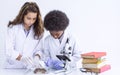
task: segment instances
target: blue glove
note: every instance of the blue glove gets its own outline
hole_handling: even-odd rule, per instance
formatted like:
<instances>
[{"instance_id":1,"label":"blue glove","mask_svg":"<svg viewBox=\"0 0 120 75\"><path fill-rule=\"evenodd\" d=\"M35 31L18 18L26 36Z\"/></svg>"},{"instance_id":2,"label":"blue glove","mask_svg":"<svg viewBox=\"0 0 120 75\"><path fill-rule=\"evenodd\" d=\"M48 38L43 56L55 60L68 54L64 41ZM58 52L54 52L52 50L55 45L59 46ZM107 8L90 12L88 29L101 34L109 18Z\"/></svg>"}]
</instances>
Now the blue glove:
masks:
<instances>
[{"instance_id":1,"label":"blue glove","mask_svg":"<svg viewBox=\"0 0 120 75\"><path fill-rule=\"evenodd\" d=\"M48 59L46 65L51 68L58 70L59 70L63 69L64 65L62 61L58 60Z\"/></svg>"}]
</instances>

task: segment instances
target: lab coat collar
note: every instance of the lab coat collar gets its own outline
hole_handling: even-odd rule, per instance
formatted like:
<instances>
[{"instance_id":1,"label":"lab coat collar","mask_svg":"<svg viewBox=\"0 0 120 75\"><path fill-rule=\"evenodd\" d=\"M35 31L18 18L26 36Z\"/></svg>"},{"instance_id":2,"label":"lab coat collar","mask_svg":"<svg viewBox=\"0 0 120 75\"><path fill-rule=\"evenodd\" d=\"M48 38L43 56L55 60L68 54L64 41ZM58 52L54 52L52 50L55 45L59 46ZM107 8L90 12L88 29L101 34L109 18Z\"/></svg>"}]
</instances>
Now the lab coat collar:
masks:
<instances>
[{"instance_id":1,"label":"lab coat collar","mask_svg":"<svg viewBox=\"0 0 120 75\"><path fill-rule=\"evenodd\" d=\"M50 37L51 35L51 40L53 40L55 44L58 44L56 45L60 48L57 49L61 49L63 45L65 45L67 38L69 38L69 35L67 31L64 31L64 33L61 38L62 39L60 44L59 39L55 39L51 34Z\"/></svg>"},{"instance_id":2,"label":"lab coat collar","mask_svg":"<svg viewBox=\"0 0 120 75\"><path fill-rule=\"evenodd\" d=\"M27 37L30 36L33 36L33 25L30 27L29 33ZM26 35L24 31L24 29L25 29L23 24L24 23L20 24L22 32L23 32L25 37L26 37ZM31 34L32 34L32 35L31 35Z\"/></svg>"}]
</instances>

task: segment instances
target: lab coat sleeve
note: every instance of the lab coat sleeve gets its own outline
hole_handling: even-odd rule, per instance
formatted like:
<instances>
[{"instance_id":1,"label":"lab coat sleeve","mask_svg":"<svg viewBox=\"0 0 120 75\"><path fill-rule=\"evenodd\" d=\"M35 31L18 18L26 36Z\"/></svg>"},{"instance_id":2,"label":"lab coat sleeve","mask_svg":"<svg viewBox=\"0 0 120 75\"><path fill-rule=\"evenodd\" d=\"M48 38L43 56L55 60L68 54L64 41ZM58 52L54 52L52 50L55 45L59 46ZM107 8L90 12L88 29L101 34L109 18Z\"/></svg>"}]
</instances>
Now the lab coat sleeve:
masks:
<instances>
[{"instance_id":1,"label":"lab coat sleeve","mask_svg":"<svg viewBox=\"0 0 120 75\"><path fill-rule=\"evenodd\" d=\"M80 49L80 47L78 43L77 44L76 40L73 40L73 49L71 59L72 62L79 61L81 58L81 56L80 56L82 52Z\"/></svg>"},{"instance_id":2,"label":"lab coat sleeve","mask_svg":"<svg viewBox=\"0 0 120 75\"><path fill-rule=\"evenodd\" d=\"M46 32L44 32L43 36L40 40L38 45L34 52L33 56L36 56L34 55L39 54L42 60L45 61L46 61L49 56L48 47L47 41L45 40L47 36Z\"/></svg>"},{"instance_id":3,"label":"lab coat sleeve","mask_svg":"<svg viewBox=\"0 0 120 75\"><path fill-rule=\"evenodd\" d=\"M14 30L15 32L14 28L8 28L7 30L6 37L5 50L6 48L5 53L7 57L9 57L14 60L19 56L19 51L18 53L15 49L15 34Z\"/></svg>"},{"instance_id":4,"label":"lab coat sleeve","mask_svg":"<svg viewBox=\"0 0 120 75\"><path fill-rule=\"evenodd\" d=\"M49 60L51 58L49 49L51 49L49 47L48 40L45 40L44 45L44 51L43 49L44 56L45 57L44 60L46 63L48 59Z\"/></svg>"},{"instance_id":5,"label":"lab coat sleeve","mask_svg":"<svg viewBox=\"0 0 120 75\"><path fill-rule=\"evenodd\" d=\"M41 42L40 42L38 46L33 55L36 56L34 55L39 54L42 60L46 62L47 62L47 61L50 57L48 46L49 45L46 45L43 41Z\"/></svg>"},{"instance_id":6,"label":"lab coat sleeve","mask_svg":"<svg viewBox=\"0 0 120 75\"><path fill-rule=\"evenodd\" d=\"M49 50L48 49L44 49L44 57L45 55L44 61L47 62L51 57L49 53Z\"/></svg>"},{"instance_id":7,"label":"lab coat sleeve","mask_svg":"<svg viewBox=\"0 0 120 75\"><path fill-rule=\"evenodd\" d=\"M43 46L44 42L43 38L41 39L40 39L38 44L33 53L34 53L33 56L33 58L36 54L40 55L41 59L45 58L44 57L43 50Z\"/></svg>"}]
</instances>

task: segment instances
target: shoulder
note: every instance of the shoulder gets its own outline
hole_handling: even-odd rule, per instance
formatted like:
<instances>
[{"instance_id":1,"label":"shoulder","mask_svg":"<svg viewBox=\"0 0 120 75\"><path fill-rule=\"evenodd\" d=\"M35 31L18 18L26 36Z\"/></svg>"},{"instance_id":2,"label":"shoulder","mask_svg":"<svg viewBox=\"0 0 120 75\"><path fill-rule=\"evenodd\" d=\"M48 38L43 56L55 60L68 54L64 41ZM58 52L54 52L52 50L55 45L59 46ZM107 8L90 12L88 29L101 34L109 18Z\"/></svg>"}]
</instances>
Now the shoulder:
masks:
<instances>
[{"instance_id":1,"label":"shoulder","mask_svg":"<svg viewBox=\"0 0 120 75\"><path fill-rule=\"evenodd\" d=\"M9 27L8 26L8 30L16 30L21 28L22 26L22 24L16 24L18 25L13 25Z\"/></svg>"},{"instance_id":2,"label":"shoulder","mask_svg":"<svg viewBox=\"0 0 120 75\"><path fill-rule=\"evenodd\" d=\"M47 35L45 38L45 41L48 41L51 37L51 35Z\"/></svg>"},{"instance_id":3,"label":"shoulder","mask_svg":"<svg viewBox=\"0 0 120 75\"><path fill-rule=\"evenodd\" d=\"M7 28L7 34L13 34L14 35L18 33L18 32L22 27L22 25L18 24L20 25L15 25L8 27Z\"/></svg>"},{"instance_id":4,"label":"shoulder","mask_svg":"<svg viewBox=\"0 0 120 75\"><path fill-rule=\"evenodd\" d=\"M67 31L64 32L64 37L68 37L70 40L75 41L75 37L74 36L71 32Z\"/></svg>"},{"instance_id":5,"label":"shoulder","mask_svg":"<svg viewBox=\"0 0 120 75\"><path fill-rule=\"evenodd\" d=\"M43 39L46 40L48 40L50 38L50 34L48 30L47 32L45 29Z\"/></svg>"}]
</instances>

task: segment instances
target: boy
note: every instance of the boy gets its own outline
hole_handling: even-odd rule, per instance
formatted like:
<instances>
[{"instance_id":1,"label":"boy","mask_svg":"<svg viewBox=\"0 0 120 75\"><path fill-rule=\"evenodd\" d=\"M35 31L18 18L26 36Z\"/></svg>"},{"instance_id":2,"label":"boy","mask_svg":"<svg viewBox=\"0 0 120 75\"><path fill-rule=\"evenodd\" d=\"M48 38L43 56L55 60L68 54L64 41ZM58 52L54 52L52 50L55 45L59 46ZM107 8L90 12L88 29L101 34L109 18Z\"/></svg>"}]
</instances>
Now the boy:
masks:
<instances>
[{"instance_id":1,"label":"boy","mask_svg":"<svg viewBox=\"0 0 120 75\"><path fill-rule=\"evenodd\" d=\"M63 69L64 65L64 63L57 58L56 55L60 55L63 54L68 55L69 59L70 59L72 64L71 64L72 66L75 65L76 61L80 60L80 52L77 44L73 37L65 31L69 24L69 20L65 13L61 11L57 10L54 10L50 12L45 16L44 21L44 26L46 29L47 30L50 32L50 36L49 34L45 39L44 44L44 52L46 57L45 58L46 65L51 68L56 69L58 70Z\"/></svg>"}]
</instances>

